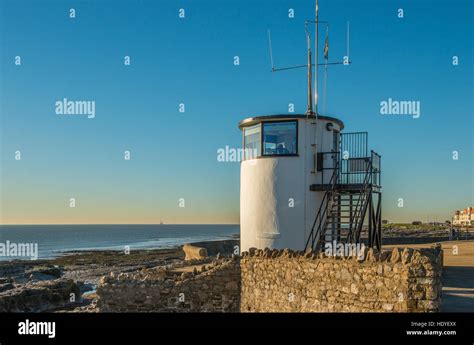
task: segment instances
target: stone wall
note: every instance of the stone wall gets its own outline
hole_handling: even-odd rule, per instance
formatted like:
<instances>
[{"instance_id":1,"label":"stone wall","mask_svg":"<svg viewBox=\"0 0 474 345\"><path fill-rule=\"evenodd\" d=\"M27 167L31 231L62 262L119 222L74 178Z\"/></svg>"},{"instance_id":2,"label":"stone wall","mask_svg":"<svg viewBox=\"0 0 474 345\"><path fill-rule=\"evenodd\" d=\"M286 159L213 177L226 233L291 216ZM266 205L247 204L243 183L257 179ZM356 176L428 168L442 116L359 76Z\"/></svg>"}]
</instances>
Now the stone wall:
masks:
<instances>
[{"instance_id":1,"label":"stone wall","mask_svg":"<svg viewBox=\"0 0 474 345\"><path fill-rule=\"evenodd\" d=\"M148 269L135 273L112 275L102 278L97 291L99 311L114 311L217 312L424 312L439 311L441 291L442 250L438 247L431 249L395 249L391 252L377 253L371 250L366 252L363 260L353 259L343 259L287 250L251 250L242 254L241 258L215 260L212 264L196 265L187 268L183 267Z\"/></svg>"},{"instance_id":2,"label":"stone wall","mask_svg":"<svg viewBox=\"0 0 474 345\"><path fill-rule=\"evenodd\" d=\"M434 312L440 309L442 252L439 247L434 249L424 249L420 250L406 249L402 251L395 249L391 252L383 252L379 255L370 249L362 261L355 259L344 259L304 254L286 250L261 250L244 253L241 262L241 311L246 312Z\"/></svg>"},{"instance_id":3,"label":"stone wall","mask_svg":"<svg viewBox=\"0 0 474 345\"><path fill-rule=\"evenodd\" d=\"M116 276L112 274L102 278L97 290L98 300L97 306L101 312L203 312L234 312L239 311L240 292L240 272L238 260L234 258L229 260L219 260L207 265L202 265L198 268L194 267L192 271L180 272L179 267L169 268L148 269L135 273L122 273Z\"/></svg>"}]
</instances>

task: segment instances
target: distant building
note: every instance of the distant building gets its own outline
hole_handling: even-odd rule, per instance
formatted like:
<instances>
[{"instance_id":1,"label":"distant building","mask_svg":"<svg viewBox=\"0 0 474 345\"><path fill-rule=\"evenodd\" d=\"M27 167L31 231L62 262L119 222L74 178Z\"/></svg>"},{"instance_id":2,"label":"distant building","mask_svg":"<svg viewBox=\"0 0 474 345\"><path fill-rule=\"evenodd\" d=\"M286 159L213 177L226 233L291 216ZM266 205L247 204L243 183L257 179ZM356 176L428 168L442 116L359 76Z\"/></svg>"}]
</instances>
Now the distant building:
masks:
<instances>
[{"instance_id":1,"label":"distant building","mask_svg":"<svg viewBox=\"0 0 474 345\"><path fill-rule=\"evenodd\" d=\"M422 225L422 222L420 221L414 221L413 220L412 225Z\"/></svg>"},{"instance_id":2,"label":"distant building","mask_svg":"<svg viewBox=\"0 0 474 345\"><path fill-rule=\"evenodd\" d=\"M460 211L458 210L454 213L452 224L455 225L467 225L469 226L474 225L474 207L468 207Z\"/></svg>"}]
</instances>

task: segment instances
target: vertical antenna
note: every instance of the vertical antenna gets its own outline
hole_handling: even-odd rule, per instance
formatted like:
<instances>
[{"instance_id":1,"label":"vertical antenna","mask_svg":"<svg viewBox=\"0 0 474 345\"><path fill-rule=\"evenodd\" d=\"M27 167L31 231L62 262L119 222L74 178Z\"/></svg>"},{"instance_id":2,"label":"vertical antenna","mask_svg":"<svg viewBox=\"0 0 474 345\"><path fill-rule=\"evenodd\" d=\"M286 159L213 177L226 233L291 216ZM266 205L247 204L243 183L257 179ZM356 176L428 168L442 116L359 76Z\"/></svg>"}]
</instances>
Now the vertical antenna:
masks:
<instances>
[{"instance_id":1,"label":"vertical antenna","mask_svg":"<svg viewBox=\"0 0 474 345\"><path fill-rule=\"evenodd\" d=\"M274 65L272 51L271 36L270 29L268 29L268 33L269 47L270 56L271 64L271 69L273 73L274 70Z\"/></svg>"},{"instance_id":2,"label":"vertical antenna","mask_svg":"<svg viewBox=\"0 0 474 345\"><path fill-rule=\"evenodd\" d=\"M350 45L349 37L350 33L349 29L350 29L349 25L349 21L347 21L347 58L348 62L350 62L349 51L350 46L349 43Z\"/></svg>"},{"instance_id":3,"label":"vertical antenna","mask_svg":"<svg viewBox=\"0 0 474 345\"><path fill-rule=\"evenodd\" d=\"M327 23L326 28L326 38L324 50L324 57L325 61L324 68L325 68L324 73L324 77L323 96L323 113L327 112L326 111L327 103L326 97L327 93L327 88L326 86L327 82L328 62L328 38L329 30L329 26Z\"/></svg>"},{"instance_id":4,"label":"vertical antenna","mask_svg":"<svg viewBox=\"0 0 474 345\"><path fill-rule=\"evenodd\" d=\"M308 27L308 23L306 22L306 26L307 48L307 66L308 72L307 70L308 84L308 103L307 108L306 115L309 116L313 115L312 92L312 63L311 48L310 35ZM317 72L317 68L316 66L316 70Z\"/></svg>"},{"instance_id":5,"label":"vertical antenna","mask_svg":"<svg viewBox=\"0 0 474 345\"><path fill-rule=\"evenodd\" d=\"M316 28L315 47L315 114L317 118L318 112L318 48L319 30L318 15L319 11L318 0L316 0L316 17L315 24Z\"/></svg>"}]
</instances>

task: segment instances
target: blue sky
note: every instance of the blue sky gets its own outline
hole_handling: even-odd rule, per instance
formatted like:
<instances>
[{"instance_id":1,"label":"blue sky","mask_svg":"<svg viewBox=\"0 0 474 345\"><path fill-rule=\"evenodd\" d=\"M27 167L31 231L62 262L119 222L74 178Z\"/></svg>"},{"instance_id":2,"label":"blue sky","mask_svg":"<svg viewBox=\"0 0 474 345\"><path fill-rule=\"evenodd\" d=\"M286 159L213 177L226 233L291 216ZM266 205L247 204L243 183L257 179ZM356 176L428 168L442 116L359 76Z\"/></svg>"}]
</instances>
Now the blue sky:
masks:
<instances>
[{"instance_id":1,"label":"blue sky","mask_svg":"<svg viewBox=\"0 0 474 345\"><path fill-rule=\"evenodd\" d=\"M237 125L240 120L253 115L287 113L288 103L294 103L298 114L306 110L306 77L304 69L271 74L266 30L271 29L275 64L279 67L305 63L304 20L314 17L314 1L140 1L22 1L0 0L0 57L1 173L0 218L2 223L153 223L162 220L172 223L237 223L239 218L239 163L217 162L217 148L241 146L241 135ZM326 114L345 121L346 132L369 131L369 146L383 155L384 220L399 221L447 219L454 210L474 204L473 119L473 6L471 1L336 1L320 0L320 19L330 21L330 60L340 60L345 53L346 22L351 21L351 65L329 68ZM55 114L55 102L66 97L72 100L96 100L96 118L62 117ZM421 101L421 118L380 115L380 102L388 99ZM72 210L67 203L72 196L77 199L77 207ZM123 161L123 150L131 150L131 161ZM22 151L22 161L13 160L15 150ZM178 113L178 103L185 103L186 113ZM76 19L69 18L69 8L76 9ZM185 19L178 18L179 8L185 8ZM453 55L459 56L459 66L452 66ZM404 9L404 19L397 18L398 8ZM123 58L130 55L131 65L125 67ZM241 59L238 67L232 63L236 54ZM21 67L14 64L15 56L21 56ZM295 18L288 18L289 8L295 9ZM453 150L459 151L459 160L452 160ZM178 207L179 198L185 198L185 208ZM398 198L404 198L404 208L397 207Z\"/></svg>"}]
</instances>

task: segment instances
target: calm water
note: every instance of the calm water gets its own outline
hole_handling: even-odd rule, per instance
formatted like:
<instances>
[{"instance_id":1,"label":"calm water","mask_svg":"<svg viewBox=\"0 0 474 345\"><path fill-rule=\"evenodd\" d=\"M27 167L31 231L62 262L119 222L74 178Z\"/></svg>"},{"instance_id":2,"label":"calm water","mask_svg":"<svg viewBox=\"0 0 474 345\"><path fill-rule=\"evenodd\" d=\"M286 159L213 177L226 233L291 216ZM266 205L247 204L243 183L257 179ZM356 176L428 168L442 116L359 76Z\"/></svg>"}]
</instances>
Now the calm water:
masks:
<instances>
[{"instance_id":1,"label":"calm water","mask_svg":"<svg viewBox=\"0 0 474 345\"><path fill-rule=\"evenodd\" d=\"M11 243L38 243L38 259L51 258L60 255L63 251L80 250L113 249L118 250L124 250L124 246L130 246L130 249L146 249L169 248L186 243L200 241L227 239L232 238L232 234L238 234L240 230L239 225L12 225L0 225L0 243L6 244L7 239ZM9 260L13 258L0 256L0 260Z\"/></svg>"}]
</instances>

